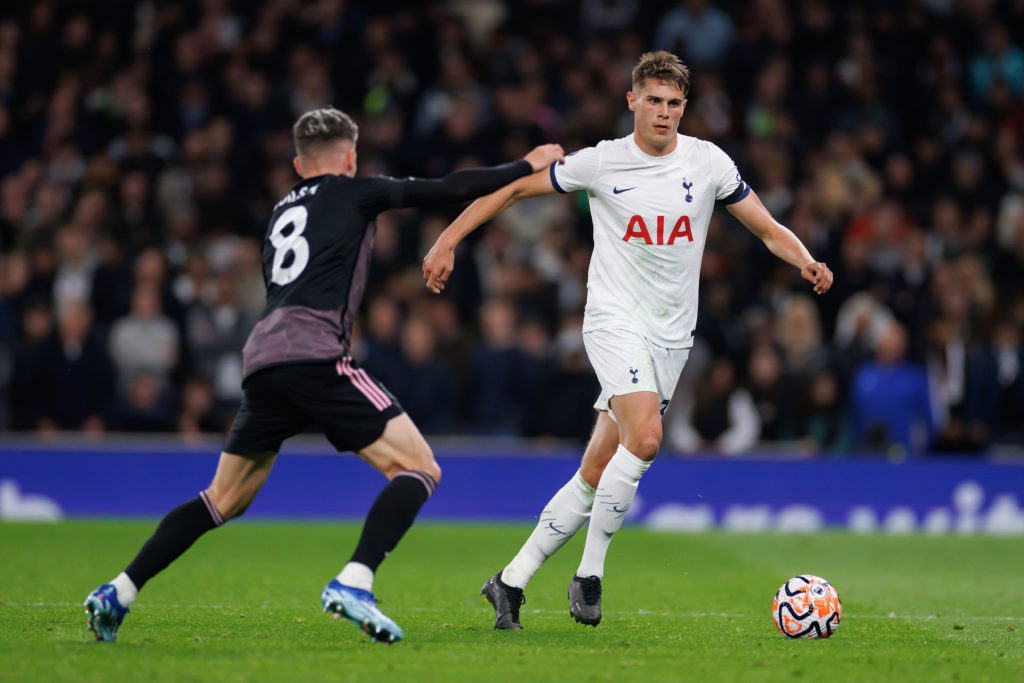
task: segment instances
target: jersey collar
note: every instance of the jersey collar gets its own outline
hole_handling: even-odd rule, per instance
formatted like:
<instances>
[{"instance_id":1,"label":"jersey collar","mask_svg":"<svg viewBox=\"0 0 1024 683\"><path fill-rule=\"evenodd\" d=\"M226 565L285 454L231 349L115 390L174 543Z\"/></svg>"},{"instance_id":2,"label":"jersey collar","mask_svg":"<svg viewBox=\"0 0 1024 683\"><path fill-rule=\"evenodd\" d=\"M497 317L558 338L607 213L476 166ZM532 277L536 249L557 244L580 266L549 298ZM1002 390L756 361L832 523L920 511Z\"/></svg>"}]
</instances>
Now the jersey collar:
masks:
<instances>
[{"instance_id":1,"label":"jersey collar","mask_svg":"<svg viewBox=\"0 0 1024 683\"><path fill-rule=\"evenodd\" d=\"M655 156L648 154L641 149L635 140L634 133L630 133L627 137L630 148L641 158L649 162L658 163L665 163L675 159L678 156L686 138L687 137L677 133L677 143L674 149L668 155Z\"/></svg>"}]
</instances>

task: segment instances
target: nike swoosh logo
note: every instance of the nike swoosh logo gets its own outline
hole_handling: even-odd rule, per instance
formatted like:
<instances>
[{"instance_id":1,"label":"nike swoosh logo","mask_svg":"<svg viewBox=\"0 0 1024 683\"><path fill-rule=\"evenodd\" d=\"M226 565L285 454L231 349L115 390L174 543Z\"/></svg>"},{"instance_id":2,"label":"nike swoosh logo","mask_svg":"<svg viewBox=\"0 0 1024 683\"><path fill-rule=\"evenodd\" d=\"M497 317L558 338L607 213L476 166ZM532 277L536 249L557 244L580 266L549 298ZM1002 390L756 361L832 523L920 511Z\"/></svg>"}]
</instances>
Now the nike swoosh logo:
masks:
<instances>
[{"instance_id":1,"label":"nike swoosh logo","mask_svg":"<svg viewBox=\"0 0 1024 683\"><path fill-rule=\"evenodd\" d=\"M549 522L548 527L554 532L560 535L568 535L567 533L560 530L555 527L553 522Z\"/></svg>"},{"instance_id":2,"label":"nike swoosh logo","mask_svg":"<svg viewBox=\"0 0 1024 683\"><path fill-rule=\"evenodd\" d=\"M636 189L636 187L625 188L621 189L614 187L613 190L613 194L618 194L629 191L633 189Z\"/></svg>"},{"instance_id":3,"label":"nike swoosh logo","mask_svg":"<svg viewBox=\"0 0 1024 683\"><path fill-rule=\"evenodd\" d=\"M623 514L627 512L630 508L630 506L626 506L623 510L618 508L617 504L612 506L612 510L618 513Z\"/></svg>"}]
</instances>

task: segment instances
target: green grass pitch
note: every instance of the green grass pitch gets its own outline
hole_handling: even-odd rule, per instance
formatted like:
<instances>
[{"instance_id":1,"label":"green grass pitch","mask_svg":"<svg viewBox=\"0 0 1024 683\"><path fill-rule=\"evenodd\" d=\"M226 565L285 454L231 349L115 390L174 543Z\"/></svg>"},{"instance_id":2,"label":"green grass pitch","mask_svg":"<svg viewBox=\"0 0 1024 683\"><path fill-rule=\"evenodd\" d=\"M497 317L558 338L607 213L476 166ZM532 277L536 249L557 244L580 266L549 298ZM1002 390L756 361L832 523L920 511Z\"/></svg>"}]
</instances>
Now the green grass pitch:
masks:
<instances>
[{"instance_id":1,"label":"green grass pitch","mask_svg":"<svg viewBox=\"0 0 1024 683\"><path fill-rule=\"evenodd\" d=\"M383 609L404 627L407 640L391 647L371 642L347 621L337 622L319 612L321 586L339 570L359 535L357 524L235 522L202 538L192 550L145 588L113 645L92 642L80 604L90 590L122 569L154 527L154 522L75 521L51 525L0 522L0 679L23 681L307 681L732 681L736 680L829 681L1024 681L1024 542L1017 538L860 536L843 533L805 535L663 534L627 527L612 543L604 584L604 622L596 629L575 624L567 614L566 587L580 557L582 533L540 570L528 590L521 632L494 632L491 609L477 593L484 580L507 561L530 531L527 526L422 524L415 527L379 571L375 587ZM829 640L789 641L774 630L769 602L782 581L805 571L823 576L837 586L845 608L841 627Z\"/></svg>"}]
</instances>

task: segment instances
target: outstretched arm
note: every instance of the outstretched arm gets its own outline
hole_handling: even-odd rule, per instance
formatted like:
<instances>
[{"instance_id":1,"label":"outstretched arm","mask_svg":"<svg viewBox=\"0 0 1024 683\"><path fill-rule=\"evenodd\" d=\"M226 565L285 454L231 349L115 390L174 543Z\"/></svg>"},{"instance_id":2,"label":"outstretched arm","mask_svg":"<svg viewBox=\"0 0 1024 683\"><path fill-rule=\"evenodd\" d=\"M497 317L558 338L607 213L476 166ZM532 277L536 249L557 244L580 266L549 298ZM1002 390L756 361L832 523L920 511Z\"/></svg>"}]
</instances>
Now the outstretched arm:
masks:
<instances>
[{"instance_id":1,"label":"outstretched arm","mask_svg":"<svg viewBox=\"0 0 1024 683\"><path fill-rule=\"evenodd\" d=\"M520 160L498 166L460 170L438 179L425 179L413 178L397 182L394 191L399 195L391 198L389 208L437 206L476 198L491 192L541 169L546 169L551 163L564 159L564 152L559 144L546 144L535 148Z\"/></svg>"},{"instance_id":2,"label":"outstretched arm","mask_svg":"<svg viewBox=\"0 0 1024 683\"><path fill-rule=\"evenodd\" d=\"M545 168L476 200L460 214L458 218L441 234L424 259L423 266L423 274L427 288L436 293L440 293L453 268L454 262L454 249L463 238L482 224L490 220L522 198L555 193L549 170Z\"/></svg>"},{"instance_id":3,"label":"outstretched arm","mask_svg":"<svg viewBox=\"0 0 1024 683\"><path fill-rule=\"evenodd\" d=\"M822 294L828 291L833 281L833 274L825 263L816 262L802 242L787 228L776 221L764 206L752 189L745 198L728 206L729 211L737 218L755 235L763 241L770 251L781 259L800 269L802 277L813 284L815 293Z\"/></svg>"}]
</instances>

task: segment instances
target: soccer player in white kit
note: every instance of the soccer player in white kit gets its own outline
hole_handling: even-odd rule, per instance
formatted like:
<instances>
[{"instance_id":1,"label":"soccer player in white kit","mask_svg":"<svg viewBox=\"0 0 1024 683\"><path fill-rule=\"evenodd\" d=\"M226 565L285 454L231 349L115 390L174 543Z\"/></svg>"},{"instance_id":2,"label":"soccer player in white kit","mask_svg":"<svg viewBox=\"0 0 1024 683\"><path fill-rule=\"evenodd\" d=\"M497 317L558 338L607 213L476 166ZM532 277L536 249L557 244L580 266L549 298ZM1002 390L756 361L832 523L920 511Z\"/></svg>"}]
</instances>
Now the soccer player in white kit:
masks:
<instances>
[{"instance_id":1,"label":"soccer player in white kit","mask_svg":"<svg viewBox=\"0 0 1024 683\"><path fill-rule=\"evenodd\" d=\"M423 269L428 288L439 294L454 265L454 247L471 231L523 197L586 190L594 226L594 248L589 270L583 332L586 351L601 384L595 427L578 471L545 506L536 529L506 568L488 579L481 592L496 610L495 629L520 630L519 611L526 585L540 566L591 518L582 560L568 588L571 615L580 623L596 626L600 621L601 582L607 550L635 496L639 481L657 454L662 436L662 417L688 356L697 315L699 271L714 203L721 202L778 257L796 267L819 295L829 290L834 276L825 264L816 261L793 232L776 222L740 176L732 159L715 144L677 133L685 107L690 70L674 55L665 51L643 54L632 75L632 91L625 95L636 125L631 136L601 142L475 201L444 231L425 258Z\"/></svg>"}]
</instances>

